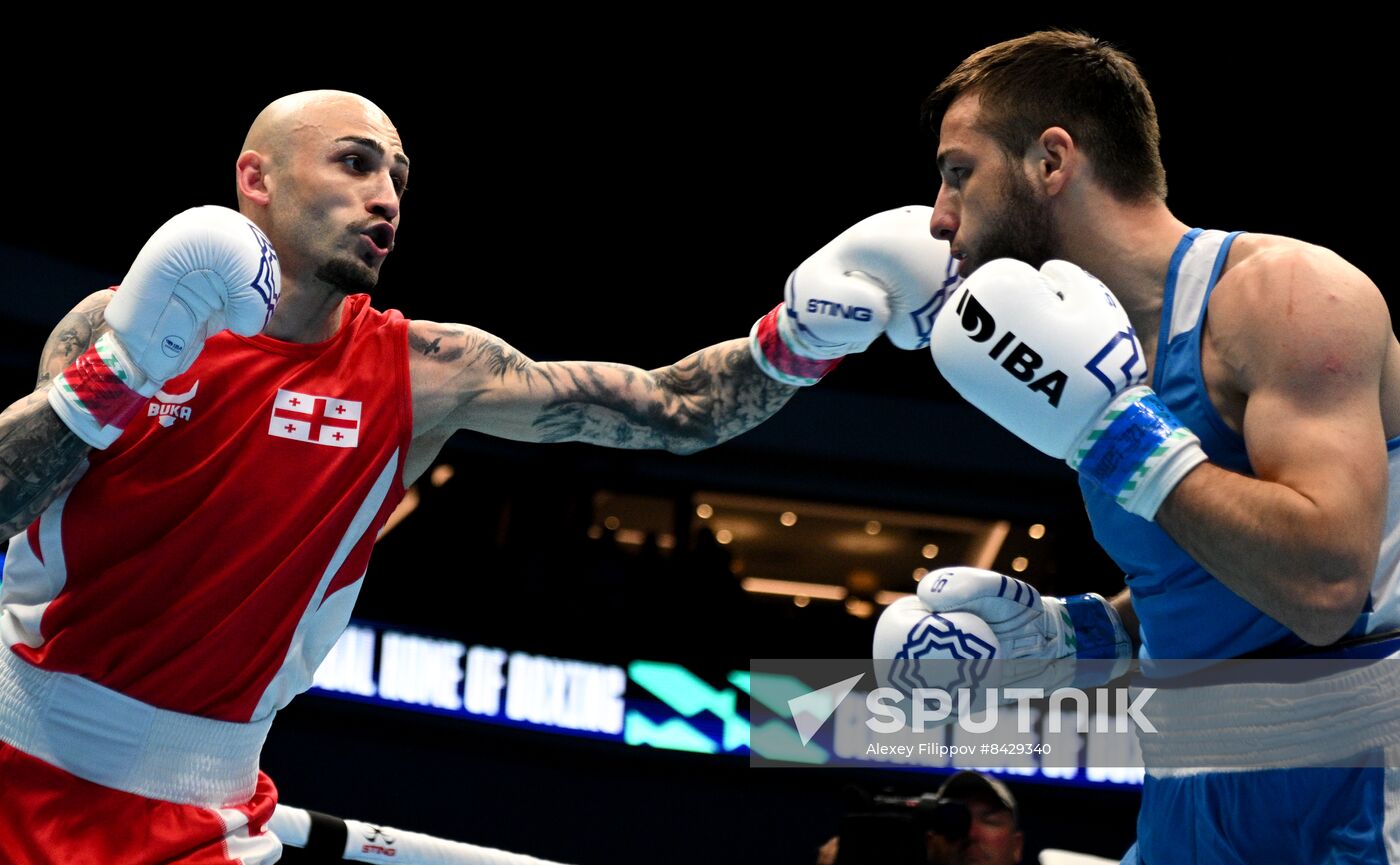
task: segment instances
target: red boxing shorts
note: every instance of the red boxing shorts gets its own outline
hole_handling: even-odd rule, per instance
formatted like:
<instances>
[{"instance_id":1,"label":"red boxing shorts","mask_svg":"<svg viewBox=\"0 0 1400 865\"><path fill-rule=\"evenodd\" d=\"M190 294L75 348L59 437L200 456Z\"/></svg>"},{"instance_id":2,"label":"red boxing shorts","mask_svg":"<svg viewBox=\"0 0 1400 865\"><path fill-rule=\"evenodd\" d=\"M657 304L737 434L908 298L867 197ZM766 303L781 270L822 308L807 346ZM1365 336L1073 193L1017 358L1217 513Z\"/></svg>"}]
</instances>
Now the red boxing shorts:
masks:
<instances>
[{"instance_id":1,"label":"red boxing shorts","mask_svg":"<svg viewBox=\"0 0 1400 865\"><path fill-rule=\"evenodd\" d=\"M259 772L255 793L246 803L226 808L212 808L166 802L108 788L81 779L0 742L0 861L10 865L75 865L79 863L116 863L133 865L270 865L280 858L282 846L271 832L263 831L276 806L277 792L269 777Z\"/></svg>"}]
</instances>

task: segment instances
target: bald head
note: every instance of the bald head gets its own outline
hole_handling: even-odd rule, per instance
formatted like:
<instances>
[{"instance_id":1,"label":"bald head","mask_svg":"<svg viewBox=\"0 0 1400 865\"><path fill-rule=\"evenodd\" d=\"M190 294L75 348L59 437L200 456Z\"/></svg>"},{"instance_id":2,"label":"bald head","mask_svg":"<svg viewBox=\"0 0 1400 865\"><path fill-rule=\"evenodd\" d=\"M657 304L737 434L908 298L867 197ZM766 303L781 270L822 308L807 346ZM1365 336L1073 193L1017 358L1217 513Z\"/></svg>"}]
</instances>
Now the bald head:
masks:
<instances>
[{"instance_id":1,"label":"bald head","mask_svg":"<svg viewBox=\"0 0 1400 865\"><path fill-rule=\"evenodd\" d=\"M397 131L390 119L378 106L358 94L335 90L314 90L291 94L273 101L257 115L246 136L239 161L240 176L248 155L254 154L263 174L287 169L298 153L324 146L327 141L347 137L368 137L380 142L379 147L397 150L397 160L406 167L408 161L402 155L402 144ZM238 191L241 211L258 221L250 207L241 176Z\"/></svg>"},{"instance_id":2,"label":"bald head","mask_svg":"<svg viewBox=\"0 0 1400 865\"><path fill-rule=\"evenodd\" d=\"M294 144L297 137L312 128L323 128L327 122L336 122L358 115L392 129L392 124L386 114L373 103L358 94L334 90L316 90L291 94L277 99L264 108L255 119L245 139L242 150L255 150L272 159L285 155Z\"/></svg>"}]
</instances>

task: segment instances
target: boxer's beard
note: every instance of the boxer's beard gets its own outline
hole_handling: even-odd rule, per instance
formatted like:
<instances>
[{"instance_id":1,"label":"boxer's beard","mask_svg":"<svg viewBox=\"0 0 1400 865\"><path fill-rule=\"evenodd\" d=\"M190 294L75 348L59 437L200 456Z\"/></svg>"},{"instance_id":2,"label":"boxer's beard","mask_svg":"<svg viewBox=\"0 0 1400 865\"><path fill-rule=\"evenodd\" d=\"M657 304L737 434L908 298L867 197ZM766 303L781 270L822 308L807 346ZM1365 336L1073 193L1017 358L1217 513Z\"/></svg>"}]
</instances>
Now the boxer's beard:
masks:
<instances>
[{"instance_id":1,"label":"boxer's beard","mask_svg":"<svg viewBox=\"0 0 1400 865\"><path fill-rule=\"evenodd\" d=\"M969 257L973 258L974 269L989 261L1001 258L1015 258L1038 268L1056 255L1049 199L1037 196L1029 183L1013 163L1007 172L1007 180L1002 190L1000 211L990 220L984 241Z\"/></svg>"},{"instance_id":2,"label":"boxer's beard","mask_svg":"<svg viewBox=\"0 0 1400 865\"><path fill-rule=\"evenodd\" d=\"M377 283L377 273L368 267L342 259L331 259L320 266L315 274L317 278L346 294L369 293Z\"/></svg>"}]
</instances>

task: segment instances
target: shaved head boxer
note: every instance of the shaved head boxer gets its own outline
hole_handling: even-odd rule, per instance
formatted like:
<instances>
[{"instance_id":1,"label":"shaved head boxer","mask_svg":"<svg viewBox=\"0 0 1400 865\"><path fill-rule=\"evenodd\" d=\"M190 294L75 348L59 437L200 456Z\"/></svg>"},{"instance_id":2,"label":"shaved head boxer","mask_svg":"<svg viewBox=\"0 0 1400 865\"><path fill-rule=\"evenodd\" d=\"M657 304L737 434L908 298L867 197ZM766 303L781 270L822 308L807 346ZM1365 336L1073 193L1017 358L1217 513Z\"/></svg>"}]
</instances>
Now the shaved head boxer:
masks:
<instances>
[{"instance_id":1,"label":"shaved head boxer","mask_svg":"<svg viewBox=\"0 0 1400 865\"><path fill-rule=\"evenodd\" d=\"M41 357L38 388L0 415L0 522L12 536L0 598L0 843L8 863L268 863L281 847L267 826L276 792L257 766L261 745L275 713L305 687L346 623L379 529L452 432L464 428L526 441L575 441L685 453L718 444L764 420L848 353L861 351L886 329L906 348L927 342L929 321L946 288L947 245L909 227L928 221L927 208L902 208L862 220L801 264L787 282L784 302L754 325L749 336L700 350L671 366L649 371L604 362L535 362L493 335L466 325L415 321L372 307L369 296L398 231L410 164L403 139L384 111L354 93L318 91L279 98L256 117L235 167L239 212L208 206L176 215L151 238L118 288L85 298L56 328Z\"/></svg>"}]
</instances>

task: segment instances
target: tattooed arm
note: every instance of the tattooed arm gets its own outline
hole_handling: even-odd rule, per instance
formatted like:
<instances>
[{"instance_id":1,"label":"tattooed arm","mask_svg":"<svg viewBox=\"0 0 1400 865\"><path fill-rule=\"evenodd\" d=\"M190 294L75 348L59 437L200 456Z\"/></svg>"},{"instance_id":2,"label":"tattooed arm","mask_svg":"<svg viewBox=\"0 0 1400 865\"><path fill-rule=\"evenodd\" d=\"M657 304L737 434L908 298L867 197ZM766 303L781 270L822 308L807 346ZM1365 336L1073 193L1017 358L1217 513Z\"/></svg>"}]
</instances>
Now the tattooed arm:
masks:
<instances>
[{"instance_id":1,"label":"tattooed arm","mask_svg":"<svg viewBox=\"0 0 1400 865\"><path fill-rule=\"evenodd\" d=\"M760 371L751 358L747 339L737 339L705 348L668 367L649 371L618 364L590 362L535 362L496 337L472 327L416 321L410 325L409 336L416 435L447 434L463 428L518 440L544 442L579 441L614 447L690 453L722 442L755 426L776 412L798 389L778 383Z\"/></svg>"},{"instance_id":2,"label":"tattooed arm","mask_svg":"<svg viewBox=\"0 0 1400 865\"><path fill-rule=\"evenodd\" d=\"M9 537L23 530L61 493L75 482L81 465L91 448L74 434L58 417L48 403L47 393L51 380L94 343L104 330L103 312L114 293L104 290L85 298L54 328L43 350L36 390L7 408L0 416L0 537Z\"/></svg>"}]
</instances>

